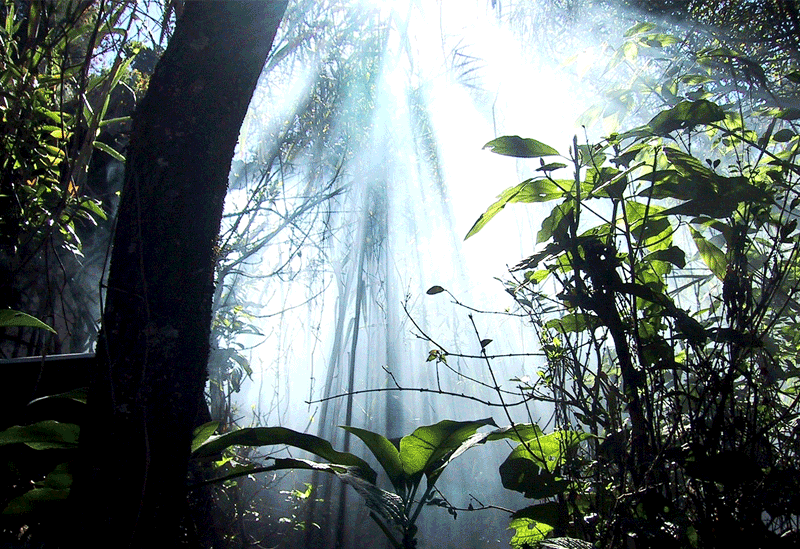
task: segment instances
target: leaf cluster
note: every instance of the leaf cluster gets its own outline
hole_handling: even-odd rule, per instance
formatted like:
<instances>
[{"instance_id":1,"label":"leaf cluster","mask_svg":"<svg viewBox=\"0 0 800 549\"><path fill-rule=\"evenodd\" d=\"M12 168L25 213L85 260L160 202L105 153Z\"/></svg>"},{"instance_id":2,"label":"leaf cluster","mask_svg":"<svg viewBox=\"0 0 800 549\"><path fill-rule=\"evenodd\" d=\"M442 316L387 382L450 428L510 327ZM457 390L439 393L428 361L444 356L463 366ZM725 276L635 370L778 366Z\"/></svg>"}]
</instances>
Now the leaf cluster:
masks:
<instances>
[{"instance_id":1,"label":"leaf cluster","mask_svg":"<svg viewBox=\"0 0 800 549\"><path fill-rule=\"evenodd\" d=\"M539 158L540 174L504 191L470 229L469 239L510 203L554 203L536 236L537 250L514 267L507 289L536 326L548 362L537 381L521 384L522 390L554 404L556 424L565 432L575 429L593 435L570 461L564 484L544 481L524 494L552 505L541 512L565 509L553 535L568 534L604 546L616 546L632 535L648 544L694 547L719 547L734 540L719 533L727 530L757 545L797 537L797 499L779 496L779 484L796 475L798 398L797 332L795 328L798 248L797 215L800 140L790 112L775 108L743 111L737 103L714 101L711 95L670 86L661 90L666 105L645 124L581 146L575 138L567 156L534 139L505 135L486 144L496 153L521 158ZM651 40L653 26L641 25L628 33L639 40ZM693 75L676 73L669 77L688 82ZM557 176L570 166L571 177Z\"/></svg>"}]
</instances>

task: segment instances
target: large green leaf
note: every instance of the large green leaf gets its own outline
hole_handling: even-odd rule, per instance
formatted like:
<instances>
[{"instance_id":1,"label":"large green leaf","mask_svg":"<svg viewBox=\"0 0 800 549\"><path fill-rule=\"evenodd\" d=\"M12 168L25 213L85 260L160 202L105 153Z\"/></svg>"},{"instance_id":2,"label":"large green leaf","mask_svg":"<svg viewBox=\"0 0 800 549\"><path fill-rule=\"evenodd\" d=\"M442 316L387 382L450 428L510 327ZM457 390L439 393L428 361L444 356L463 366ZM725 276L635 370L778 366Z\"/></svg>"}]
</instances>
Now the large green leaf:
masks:
<instances>
[{"instance_id":1,"label":"large green leaf","mask_svg":"<svg viewBox=\"0 0 800 549\"><path fill-rule=\"evenodd\" d=\"M328 441L316 436L297 432L287 428L279 427L258 427L241 429L220 435L211 436L194 450L192 455L199 458L212 456L232 446L240 445L247 446L282 445L294 447L309 452L325 459L334 464L359 468L366 479L374 483L377 477L375 471L362 459L349 453L335 451Z\"/></svg>"},{"instance_id":2,"label":"large green leaf","mask_svg":"<svg viewBox=\"0 0 800 549\"><path fill-rule=\"evenodd\" d=\"M691 227L689 228L693 239L698 249L699 254L704 262L719 280L724 280L727 270L727 261L724 252L702 236L698 231Z\"/></svg>"},{"instance_id":3,"label":"large green leaf","mask_svg":"<svg viewBox=\"0 0 800 549\"><path fill-rule=\"evenodd\" d=\"M84 387L53 395L48 395L34 399L28 403L28 407L42 402L55 401L63 401L63 400L76 402L82 404L86 404L87 401L88 389Z\"/></svg>"},{"instance_id":4,"label":"large green leaf","mask_svg":"<svg viewBox=\"0 0 800 549\"><path fill-rule=\"evenodd\" d=\"M54 329L36 318L25 313L9 309L0 310L0 328L7 327L31 327L44 329L53 333L57 333Z\"/></svg>"},{"instance_id":5,"label":"large green leaf","mask_svg":"<svg viewBox=\"0 0 800 549\"><path fill-rule=\"evenodd\" d=\"M512 515L508 528L516 531L510 542L511 546L515 548L535 547L551 532L558 521L558 504L554 502L549 502L531 506L520 510Z\"/></svg>"},{"instance_id":6,"label":"large green leaf","mask_svg":"<svg viewBox=\"0 0 800 549\"><path fill-rule=\"evenodd\" d=\"M675 198L686 201L679 205L663 211L662 215L675 215L708 216L714 218L728 217L743 202L767 204L772 200L771 194L752 184L744 177L726 177L718 174L703 163L697 158L678 149L665 146L664 154L678 173L677 181L667 180L657 184L651 189L639 193L654 198Z\"/></svg>"},{"instance_id":7,"label":"large green leaf","mask_svg":"<svg viewBox=\"0 0 800 549\"><path fill-rule=\"evenodd\" d=\"M570 313L559 318L551 319L544 324L545 328L556 329L559 333L564 334L572 332L581 332L588 329L593 329L601 324L599 320L595 315L581 313Z\"/></svg>"},{"instance_id":8,"label":"large green leaf","mask_svg":"<svg viewBox=\"0 0 800 549\"><path fill-rule=\"evenodd\" d=\"M570 482L540 467L529 459L521 457L510 457L501 464L499 469L502 483L505 488L519 492L529 499L542 499L557 496L569 488Z\"/></svg>"},{"instance_id":9,"label":"large green leaf","mask_svg":"<svg viewBox=\"0 0 800 549\"><path fill-rule=\"evenodd\" d=\"M521 458L530 460L548 471L554 471L562 465L564 459L569 451L582 441L590 436L581 432L560 430L549 434L537 436L527 440L525 444L518 445L510 455L509 459Z\"/></svg>"},{"instance_id":10,"label":"large green leaf","mask_svg":"<svg viewBox=\"0 0 800 549\"><path fill-rule=\"evenodd\" d=\"M80 428L76 425L49 420L23 426L14 426L0 432L0 446L11 444L24 444L36 450L77 448Z\"/></svg>"},{"instance_id":11,"label":"large green leaf","mask_svg":"<svg viewBox=\"0 0 800 549\"><path fill-rule=\"evenodd\" d=\"M514 187L505 190L498 196L498 200L489 207L478 219L467 234L465 240L477 233L496 215L509 203L529 203L550 201L562 197L565 191L573 184L569 181L555 181L547 179L528 179Z\"/></svg>"},{"instance_id":12,"label":"large green leaf","mask_svg":"<svg viewBox=\"0 0 800 549\"><path fill-rule=\"evenodd\" d=\"M417 429L411 434L402 438L400 442L400 458L405 473L410 480L416 484L424 473L429 485L435 483L444 468L457 453L463 446L470 447L478 443L472 438L479 427L490 425L497 426L490 417L482 420L472 421L458 421L444 420L434 425L421 427Z\"/></svg>"},{"instance_id":13,"label":"large green leaf","mask_svg":"<svg viewBox=\"0 0 800 549\"><path fill-rule=\"evenodd\" d=\"M487 438L487 441L494 441L504 439L508 439L520 442L523 440L532 440L544 435L543 431L535 424L523 423L503 427L491 432Z\"/></svg>"},{"instance_id":14,"label":"large green leaf","mask_svg":"<svg viewBox=\"0 0 800 549\"><path fill-rule=\"evenodd\" d=\"M564 241L568 230L574 219L574 207L573 203L566 204L562 203L553 208L551 212L542 222L540 230L537 233L537 244L545 242L552 238L555 242L560 242Z\"/></svg>"},{"instance_id":15,"label":"large green leaf","mask_svg":"<svg viewBox=\"0 0 800 549\"><path fill-rule=\"evenodd\" d=\"M47 475L44 480L35 483L34 488L17 497L10 500L2 512L5 515L18 515L29 514L34 512L47 513L57 512L53 507L54 503L64 502L68 498L72 482L72 476L69 472L66 464L60 464Z\"/></svg>"},{"instance_id":16,"label":"large green leaf","mask_svg":"<svg viewBox=\"0 0 800 549\"><path fill-rule=\"evenodd\" d=\"M193 433L193 439L191 445L191 452L195 452L198 448L212 436L219 426L219 421L210 421L196 428Z\"/></svg>"},{"instance_id":17,"label":"large green leaf","mask_svg":"<svg viewBox=\"0 0 800 549\"><path fill-rule=\"evenodd\" d=\"M275 458L271 465L259 466L252 464L235 467L226 474L203 483L216 483L254 474L282 470L294 470L298 469L324 472L336 475L340 480L354 488L364 499L367 506L378 513L391 524L402 527L407 522L403 512L403 499L396 494L381 489L376 486L373 478L368 478L363 475L363 468L336 464L327 464L299 458Z\"/></svg>"},{"instance_id":18,"label":"large green leaf","mask_svg":"<svg viewBox=\"0 0 800 549\"><path fill-rule=\"evenodd\" d=\"M400 453L399 448L385 437L379 434L363 429L346 426L341 427L356 436L364 442L376 458L387 474L392 484L397 491L401 491L405 489L406 477L400 457Z\"/></svg>"},{"instance_id":19,"label":"large green leaf","mask_svg":"<svg viewBox=\"0 0 800 549\"><path fill-rule=\"evenodd\" d=\"M489 148L492 152L503 155L521 158L529 158L559 155L558 151L551 147L534 139L528 138L523 138L515 135L513 136L503 136L495 139L487 143L483 148Z\"/></svg>"},{"instance_id":20,"label":"large green leaf","mask_svg":"<svg viewBox=\"0 0 800 549\"><path fill-rule=\"evenodd\" d=\"M725 119L725 113L721 107L707 100L701 99L696 101L682 101L673 107L660 113L650 120L649 126L655 134L664 136L678 129L691 129L698 125L705 125Z\"/></svg>"},{"instance_id":21,"label":"large green leaf","mask_svg":"<svg viewBox=\"0 0 800 549\"><path fill-rule=\"evenodd\" d=\"M516 531L509 543L512 549L524 549L536 547L551 533L554 528L546 523L541 523L529 518L523 517L512 518L509 524L509 528Z\"/></svg>"},{"instance_id":22,"label":"large green leaf","mask_svg":"<svg viewBox=\"0 0 800 549\"><path fill-rule=\"evenodd\" d=\"M668 248L656 251L644 257L642 261L647 262L655 260L664 261L668 262L680 268L684 268L686 263L684 251L675 245Z\"/></svg>"},{"instance_id":23,"label":"large green leaf","mask_svg":"<svg viewBox=\"0 0 800 549\"><path fill-rule=\"evenodd\" d=\"M621 199L628 184L627 171L623 172L617 169L606 166L599 169L593 167L586 170L585 180L591 185L590 197L608 197L614 199Z\"/></svg>"}]
</instances>

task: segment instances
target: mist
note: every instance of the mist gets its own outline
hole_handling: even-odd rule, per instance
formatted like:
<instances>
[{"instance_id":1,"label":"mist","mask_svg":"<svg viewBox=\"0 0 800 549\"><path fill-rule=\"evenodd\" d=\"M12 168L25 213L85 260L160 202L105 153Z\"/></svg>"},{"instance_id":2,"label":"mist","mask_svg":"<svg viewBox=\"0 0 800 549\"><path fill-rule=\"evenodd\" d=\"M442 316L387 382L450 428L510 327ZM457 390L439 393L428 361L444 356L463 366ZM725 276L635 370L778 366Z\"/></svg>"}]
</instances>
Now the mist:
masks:
<instances>
[{"instance_id":1,"label":"mist","mask_svg":"<svg viewBox=\"0 0 800 549\"><path fill-rule=\"evenodd\" d=\"M473 223L502 190L531 175L539 163L516 161L482 150L485 143L501 135L532 136L566 152L574 136L589 137L577 120L596 99L597 87L582 79L587 69L569 58L581 54L583 63L599 47L588 11L585 19L542 6L501 6L486 2L356 2L352 4L297 6L277 50L300 37L307 39L266 70L245 123L233 170L222 242L218 308L249 327L219 338L212 360L212 411L239 425L281 426L322 436L339 449L369 455L360 440L350 441L340 425L366 428L393 438L438 421L492 418L501 426L513 422L549 423L549 406L525 401L512 379L535 376L543 360L530 324L513 311L514 303L502 286L509 267L534 251L531 239L545 214L537 206L510 207L479 235L463 240ZM359 497L335 479L292 473L281 479L272 476L263 481L273 495L272 517L290 512L274 483L287 495L312 482L312 496L325 500L303 508L307 542L324 548L335 540L348 546L381 539ZM474 449L453 464L438 485L451 505L461 509L497 506L512 509L521 499L499 486L497 468L509 451L507 445ZM420 542L425 546L505 547L509 538L505 513L495 508L449 516L444 508L430 507L421 520ZM214 382L214 371L236 372L247 361L227 395ZM347 530L337 534L336 513L345 505ZM445 349L454 356L429 361L431 351ZM483 339L488 354L499 358L480 359ZM550 19L557 24L547 31L537 27ZM224 305L235 302L240 309L233 315ZM258 212L249 206L267 196ZM447 292L427 295L433 285ZM499 397L495 385L508 392Z\"/></svg>"}]
</instances>

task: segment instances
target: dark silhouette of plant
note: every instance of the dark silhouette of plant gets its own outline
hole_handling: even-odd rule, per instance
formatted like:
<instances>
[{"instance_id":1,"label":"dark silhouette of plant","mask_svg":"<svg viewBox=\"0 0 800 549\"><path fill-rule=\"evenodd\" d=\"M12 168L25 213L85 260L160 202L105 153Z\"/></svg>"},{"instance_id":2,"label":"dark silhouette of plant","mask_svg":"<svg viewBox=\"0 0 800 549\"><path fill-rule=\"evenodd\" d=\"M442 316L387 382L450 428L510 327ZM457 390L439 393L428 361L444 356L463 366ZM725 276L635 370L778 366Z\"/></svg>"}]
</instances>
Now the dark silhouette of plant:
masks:
<instances>
[{"instance_id":1,"label":"dark silhouette of plant","mask_svg":"<svg viewBox=\"0 0 800 549\"><path fill-rule=\"evenodd\" d=\"M25 311L55 327L57 335L24 328L6 331L1 349L4 356L26 356L35 354L85 351L94 341L100 300L99 282L105 263L110 221L114 212L130 114L146 77L137 61L138 54L147 48L131 45L142 36L140 5L131 1L49 2L6 2L0 3L0 81L3 91L0 113L1 133L0 182L0 305Z\"/></svg>"},{"instance_id":2,"label":"dark silhouette of plant","mask_svg":"<svg viewBox=\"0 0 800 549\"><path fill-rule=\"evenodd\" d=\"M795 329L797 274L798 137L792 112L778 104L767 110L740 109L737 103L712 102L703 81L678 72L676 79L684 84L661 96L668 106L642 126L581 146L576 138L563 163L555 149L535 140L506 135L486 144L495 153L520 158L539 158L538 174L509 189L477 220L467 237L479 231L508 204L556 202L535 237L541 249L514 267L507 289L535 325L548 362L535 379L517 380L521 392L553 404L556 427L592 435L576 448L564 443L561 489L543 493L538 478L522 484L530 498L545 498L555 506L550 518L535 518L560 532L608 547L725 547L739 542L757 546L795 544L798 533L796 497L786 495L796 489L798 378ZM656 48L670 41L647 24L629 31L631 39ZM569 165L573 177L557 176Z\"/></svg>"},{"instance_id":3,"label":"dark silhouette of plant","mask_svg":"<svg viewBox=\"0 0 800 549\"><path fill-rule=\"evenodd\" d=\"M458 511L445 500L435 484L452 461L474 446L490 441L509 439L520 443L501 468L504 484L513 489L519 489L533 475L540 479L551 478L557 487L564 483L554 477L562 463L558 456L560 445L552 442L557 438L571 446L581 439L581 434L561 433L545 436L536 425L520 424L478 433L478 428L496 425L491 418L474 421L442 421L433 425L420 427L401 439L389 440L380 434L360 428L341 426L364 443L381 466L394 490L386 491L378 486L376 473L366 461L348 452L336 452L326 439L280 427L246 428L219 435L213 435L219 424L213 421L195 432L192 455L195 460L211 459L233 446L284 446L305 451L325 459L327 464L294 457L270 457L271 465L260 465L254 462L235 464L225 460L203 484L214 483L253 474L288 469L304 469L335 474L343 483L352 487L365 501L371 516L392 546L398 549L411 549L417 546L417 521L425 506L445 507L455 517ZM535 538L532 531L524 538L528 543ZM526 513L540 513L541 506ZM526 517L520 516L514 519L524 521Z\"/></svg>"}]
</instances>

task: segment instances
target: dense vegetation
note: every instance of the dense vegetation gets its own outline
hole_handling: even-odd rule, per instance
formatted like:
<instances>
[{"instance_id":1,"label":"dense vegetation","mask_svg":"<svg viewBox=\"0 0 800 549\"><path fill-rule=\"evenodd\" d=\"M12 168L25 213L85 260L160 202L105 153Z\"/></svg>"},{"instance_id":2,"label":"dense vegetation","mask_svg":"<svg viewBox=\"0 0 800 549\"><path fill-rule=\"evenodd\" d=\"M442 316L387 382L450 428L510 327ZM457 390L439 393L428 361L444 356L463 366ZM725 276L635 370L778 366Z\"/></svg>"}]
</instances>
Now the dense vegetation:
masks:
<instances>
[{"instance_id":1,"label":"dense vegetation","mask_svg":"<svg viewBox=\"0 0 800 549\"><path fill-rule=\"evenodd\" d=\"M340 136L364 139L358 127L328 132L336 108L371 109L371 83L355 106L344 101L340 83L369 76L372 67L362 59L327 59L307 103L297 106L265 158L248 158L234 165L234 183L246 198L242 207L227 216L218 244L209 394L214 420L197 428L191 450L192 519L183 521L184 542L199 545L245 544L244 534L200 534L198 523L240 519L251 510L205 488L214 483L231 483L259 472L301 468L332 474L361 494L392 548L416 547L416 521L427 505L458 513L435 486L444 468L473 446L503 439L516 444L496 475L499 483L531 500L531 505L511 514L512 546L637 547L793 547L800 541L799 386L797 313L800 181L800 53L800 21L794 3L779 0L728 4L718 11L703 2L669 2L629 29L594 74L607 99L584 115L591 131L569 144L548 144L548 135L497 137L485 145L493 152L535 164L535 175L504 191L466 234L472 237L511 204L552 205L534 238L535 249L511 271L506 286L546 358L540 371L511 380L523 402L548 403L553 417L546 428L531 417L499 429L491 419L444 421L420 428L398 441L352 426L344 429L364 442L391 481L384 490L368 462L348 452L336 452L325 439L272 426L235 430L231 398L251 370L236 336L257 331L240 297L247 278L237 268L285 229L290 259L309 236L306 224L320 204L345 191L336 178L349 153ZM165 2L155 20L137 27L151 13L134 2L14 2L3 2L0 61L2 146L0 153L0 279L4 355L18 356L88 349L96 334L97 294L85 291L87 271L99 286L126 146L130 111L146 87L161 43L152 34L170 35L170 18L183 2ZM61 512L70 489L85 392L77 391L36 403L55 404L56 418L3 430L3 536L21 545L33 541L50 514ZM313 56L315 33L303 26L303 14L316 7L302 3L287 12L288 37L269 60L272 68L290 54ZM282 185L302 153L311 158L315 175L293 202ZM265 462L250 460L246 448L291 445L328 462L281 457ZM280 229L254 239L246 231L277 218ZM460 353L432 342L429 360L438 362ZM329 37L341 52L353 52L347 29ZM614 17L627 2L606 4L594 17ZM379 50L385 37L378 29L362 46ZM492 366L491 340L482 340L480 359ZM553 1L546 12L566 22L563 7ZM285 262L269 276L296 276ZM288 206L280 212L272 207L280 196ZM302 518L291 517L292 526L306 528ZM492 380L501 401L506 393Z\"/></svg>"}]
</instances>

